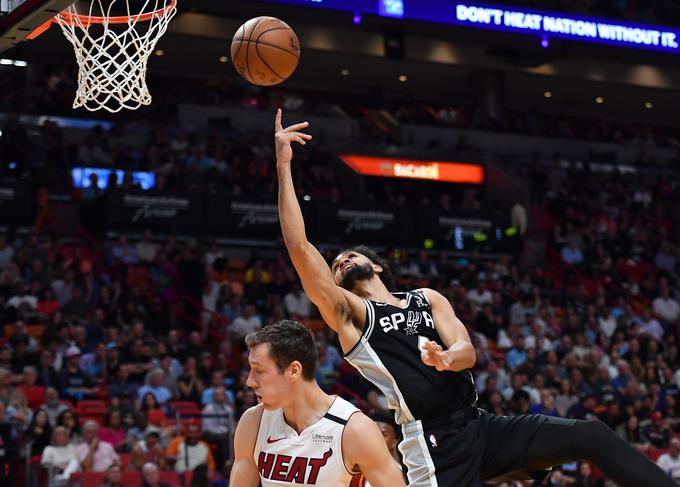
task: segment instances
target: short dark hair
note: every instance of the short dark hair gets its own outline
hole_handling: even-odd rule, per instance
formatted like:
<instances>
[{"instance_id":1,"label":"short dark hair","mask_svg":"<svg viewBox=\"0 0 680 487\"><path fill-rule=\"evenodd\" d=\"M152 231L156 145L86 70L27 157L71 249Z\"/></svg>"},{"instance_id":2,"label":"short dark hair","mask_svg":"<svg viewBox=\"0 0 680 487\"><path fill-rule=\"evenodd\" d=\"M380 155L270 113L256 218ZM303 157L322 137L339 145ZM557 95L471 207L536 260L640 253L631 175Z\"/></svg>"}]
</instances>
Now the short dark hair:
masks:
<instances>
[{"instance_id":1,"label":"short dark hair","mask_svg":"<svg viewBox=\"0 0 680 487\"><path fill-rule=\"evenodd\" d=\"M376 252L364 245L359 245L354 247L348 248L340 251L338 255L349 252L353 252L358 253L368 258L373 263L378 265L382 268L382 272L377 275L388 290L389 291L393 291L395 284L395 280L387 260L379 256Z\"/></svg>"},{"instance_id":2,"label":"short dark hair","mask_svg":"<svg viewBox=\"0 0 680 487\"><path fill-rule=\"evenodd\" d=\"M281 320L273 324L249 334L245 338L246 345L251 349L260 344L269 343L270 347L269 353L281 373L294 361L301 362L303 379L309 382L315 378L318 361L318 353L315 341L310 331L299 322L292 320Z\"/></svg>"}]
</instances>

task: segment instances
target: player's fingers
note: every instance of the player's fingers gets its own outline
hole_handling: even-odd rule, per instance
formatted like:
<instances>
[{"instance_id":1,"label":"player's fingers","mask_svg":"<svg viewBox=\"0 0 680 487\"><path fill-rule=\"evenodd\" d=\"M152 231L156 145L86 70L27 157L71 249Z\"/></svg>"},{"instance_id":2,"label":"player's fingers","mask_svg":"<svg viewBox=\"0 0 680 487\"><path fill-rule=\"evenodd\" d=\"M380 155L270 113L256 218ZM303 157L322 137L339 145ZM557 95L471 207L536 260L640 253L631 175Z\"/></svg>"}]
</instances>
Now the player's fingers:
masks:
<instances>
[{"instance_id":1,"label":"player's fingers","mask_svg":"<svg viewBox=\"0 0 680 487\"><path fill-rule=\"evenodd\" d=\"M436 342L432 341L429 341L424 344L426 348L432 352L437 352L442 351L442 347Z\"/></svg>"},{"instance_id":2,"label":"player's fingers","mask_svg":"<svg viewBox=\"0 0 680 487\"><path fill-rule=\"evenodd\" d=\"M308 122L300 122L302 123L295 124L285 128L284 132L288 133L292 132L296 132L302 129L307 127L309 124Z\"/></svg>"},{"instance_id":3,"label":"player's fingers","mask_svg":"<svg viewBox=\"0 0 680 487\"><path fill-rule=\"evenodd\" d=\"M297 138L300 138L306 140L311 140L312 136L311 135L299 132L287 132L289 133L283 132L282 137L287 139L289 140L293 140Z\"/></svg>"},{"instance_id":4,"label":"player's fingers","mask_svg":"<svg viewBox=\"0 0 680 487\"><path fill-rule=\"evenodd\" d=\"M282 122L282 110L278 107L275 119L275 132L279 132L279 131L283 130L281 120Z\"/></svg>"},{"instance_id":5,"label":"player's fingers","mask_svg":"<svg viewBox=\"0 0 680 487\"><path fill-rule=\"evenodd\" d=\"M306 143L306 141L300 137L296 137L291 140L300 143L301 145L305 145Z\"/></svg>"}]
</instances>

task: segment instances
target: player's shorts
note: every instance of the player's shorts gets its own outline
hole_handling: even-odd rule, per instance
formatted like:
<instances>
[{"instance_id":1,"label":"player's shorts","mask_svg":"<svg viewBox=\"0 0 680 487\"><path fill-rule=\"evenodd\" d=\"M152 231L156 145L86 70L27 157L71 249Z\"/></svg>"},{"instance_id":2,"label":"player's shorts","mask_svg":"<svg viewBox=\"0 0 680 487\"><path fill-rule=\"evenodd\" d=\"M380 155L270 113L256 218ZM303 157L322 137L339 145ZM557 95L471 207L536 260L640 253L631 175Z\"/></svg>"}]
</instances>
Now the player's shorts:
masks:
<instances>
[{"instance_id":1,"label":"player's shorts","mask_svg":"<svg viewBox=\"0 0 680 487\"><path fill-rule=\"evenodd\" d=\"M527 448L541 425L553 421L570 424L575 421L540 415L496 416L478 408L469 408L442 417L411 422L402 425L403 440L399 445L404 464L408 469L409 487L476 487L480 481L493 480L517 480L540 479L547 475L549 471L531 472L525 468Z\"/></svg>"}]
</instances>

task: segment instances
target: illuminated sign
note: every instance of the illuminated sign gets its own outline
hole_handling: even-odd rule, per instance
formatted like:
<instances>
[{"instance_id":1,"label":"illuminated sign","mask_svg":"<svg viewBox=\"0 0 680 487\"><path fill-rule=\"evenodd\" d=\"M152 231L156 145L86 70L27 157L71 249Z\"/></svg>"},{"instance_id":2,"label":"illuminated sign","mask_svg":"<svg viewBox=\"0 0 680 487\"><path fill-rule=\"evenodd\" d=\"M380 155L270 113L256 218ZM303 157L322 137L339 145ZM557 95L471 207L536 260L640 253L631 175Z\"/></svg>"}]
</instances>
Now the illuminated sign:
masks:
<instances>
[{"instance_id":1,"label":"illuminated sign","mask_svg":"<svg viewBox=\"0 0 680 487\"><path fill-rule=\"evenodd\" d=\"M359 174L370 176L427 180L468 184L484 184L484 169L481 165L434 161L425 161L343 154L339 156L342 161Z\"/></svg>"},{"instance_id":2,"label":"illuminated sign","mask_svg":"<svg viewBox=\"0 0 680 487\"><path fill-rule=\"evenodd\" d=\"M572 40L593 42L645 49L662 50L673 52L680 52L680 30L612 21L594 18L542 12L531 10L490 6L485 4L458 3L455 7L455 23L473 27L521 33L536 34L547 37L555 37Z\"/></svg>"},{"instance_id":3,"label":"illuminated sign","mask_svg":"<svg viewBox=\"0 0 680 487\"><path fill-rule=\"evenodd\" d=\"M542 46L547 47L551 37L582 42L612 45L622 47L680 53L680 30L668 27L642 24L563 13L464 1L424 0L260 0L272 3L288 4L347 11L356 14L367 14L431 22L452 24L467 27L534 35L540 37Z\"/></svg>"},{"instance_id":4,"label":"illuminated sign","mask_svg":"<svg viewBox=\"0 0 680 487\"><path fill-rule=\"evenodd\" d=\"M115 169L88 167L73 167L71 173L74 187L79 188L89 188L91 185L91 175L97 176L97 187L103 190L107 189L109 178L113 175L118 185L123 184L125 171L121 169ZM146 171L131 171L131 179L133 184L140 187L145 190L152 189L155 185L155 173Z\"/></svg>"}]
</instances>

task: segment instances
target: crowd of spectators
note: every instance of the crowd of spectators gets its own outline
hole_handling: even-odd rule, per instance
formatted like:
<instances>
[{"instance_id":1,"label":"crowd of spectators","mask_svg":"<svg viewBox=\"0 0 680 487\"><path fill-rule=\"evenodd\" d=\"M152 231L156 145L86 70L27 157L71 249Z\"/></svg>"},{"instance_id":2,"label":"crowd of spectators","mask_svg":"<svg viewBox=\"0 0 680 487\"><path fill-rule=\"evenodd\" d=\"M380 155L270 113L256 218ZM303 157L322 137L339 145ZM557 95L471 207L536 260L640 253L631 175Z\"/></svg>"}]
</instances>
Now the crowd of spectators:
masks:
<instances>
[{"instance_id":1,"label":"crowd of spectators","mask_svg":"<svg viewBox=\"0 0 680 487\"><path fill-rule=\"evenodd\" d=\"M247 263L229 257L230 251L213 243L146 232L139 242L124 237L96 248L66 243L36 232L0 236L0 322L6 323L0 357L0 423L10 424L14 439L25 442L60 479L79 471L108 471L124 457L123 470L143 471L148 463L180 472L205 464L213 476L227 471L229 423L257 401L245 384L248 368L242 340L245 334L286 316L314 326L320 351L319 382L325 390L343 394L368 411L385 413L386 399L343 361L335 338L317 321L318 314L304 294L284 252L253 256ZM402 289L431 285L453 301L458 316L468 325L478 355L475 371L480 407L499 414L539 413L582 419L600 419L646 453L680 478L680 444L673 438L680 430L678 418L680 380L678 347L680 280L678 273L677 177L642 180L631 176L566 173L558 167L531 177L535 197L543 199L552 220L545 261L539 266L520 265L519 255L458 258L447 252L432 253L393 249L388 254ZM598 475L586 464L556 470L554 476L581 478ZM176 423L177 401L193 403L203 420L183 419ZM89 400L104 401L107 409L94 414L82 406ZM333 258L335 249L324 249L327 258Z\"/></svg>"}]
</instances>

